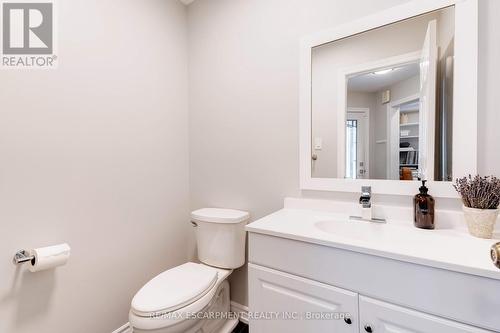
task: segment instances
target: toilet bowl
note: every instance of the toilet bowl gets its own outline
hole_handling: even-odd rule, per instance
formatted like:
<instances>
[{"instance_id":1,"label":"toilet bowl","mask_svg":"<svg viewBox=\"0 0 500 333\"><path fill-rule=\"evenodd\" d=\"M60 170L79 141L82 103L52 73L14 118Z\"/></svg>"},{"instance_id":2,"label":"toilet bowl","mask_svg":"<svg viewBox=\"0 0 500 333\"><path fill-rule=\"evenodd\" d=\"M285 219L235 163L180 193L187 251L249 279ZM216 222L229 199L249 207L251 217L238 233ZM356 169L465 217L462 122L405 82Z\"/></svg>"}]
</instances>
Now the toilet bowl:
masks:
<instances>
[{"instance_id":1,"label":"toilet bowl","mask_svg":"<svg viewBox=\"0 0 500 333\"><path fill-rule=\"evenodd\" d=\"M200 263L189 262L168 270L156 276L143 286L133 298L129 315L129 321L134 333L230 333L239 321L230 311L230 290L227 278L235 268L242 266L245 261L245 235L244 226L248 220L249 216L248 212L226 209L206 208L192 212L191 221L196 228L196 236Z\"/></svg>"}]
</instances>

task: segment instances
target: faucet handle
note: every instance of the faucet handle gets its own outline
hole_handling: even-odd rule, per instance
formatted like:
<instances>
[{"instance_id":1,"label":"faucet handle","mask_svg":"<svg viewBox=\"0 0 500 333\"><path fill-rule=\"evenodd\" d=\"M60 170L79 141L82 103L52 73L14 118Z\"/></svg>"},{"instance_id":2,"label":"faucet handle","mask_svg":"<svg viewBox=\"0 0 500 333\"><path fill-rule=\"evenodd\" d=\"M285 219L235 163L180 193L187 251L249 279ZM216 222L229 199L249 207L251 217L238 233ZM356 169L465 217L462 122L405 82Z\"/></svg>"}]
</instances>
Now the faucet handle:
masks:
<instances>
[{"instance_id":1,"label":"faucet handle","mask_svg":"<svg viewBox=\"0 0 500 333\"><path fill-rule=\"evenodd\" d=\"M362 186L361 190L362 194L362 196L371 196L371 186Z\"/></svg>"}]
</instances>

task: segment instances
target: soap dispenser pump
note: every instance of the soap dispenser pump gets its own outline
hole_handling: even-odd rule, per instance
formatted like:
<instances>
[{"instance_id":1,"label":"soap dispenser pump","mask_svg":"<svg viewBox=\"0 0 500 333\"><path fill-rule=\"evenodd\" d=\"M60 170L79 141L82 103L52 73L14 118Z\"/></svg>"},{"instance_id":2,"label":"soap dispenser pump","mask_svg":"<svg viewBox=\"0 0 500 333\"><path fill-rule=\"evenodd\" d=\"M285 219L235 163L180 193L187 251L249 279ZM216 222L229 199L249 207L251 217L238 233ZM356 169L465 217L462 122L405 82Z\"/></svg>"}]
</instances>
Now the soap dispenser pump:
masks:
<instances>
[{"instance_id":1,"label":"soap dispenser pump","mask_svg":"<svg viewBox=\"0 0 500 333\"><path fill-rule=\"evenodd\" d=\"M435 202L433 197L428 194L428 188L425 186L426 180L422 180L422 185L419 189L419 194L415 195L414 200L414 221L415 227L423 229L435 229L434 216L434 212Z\"/></svg>"}]
</instances>

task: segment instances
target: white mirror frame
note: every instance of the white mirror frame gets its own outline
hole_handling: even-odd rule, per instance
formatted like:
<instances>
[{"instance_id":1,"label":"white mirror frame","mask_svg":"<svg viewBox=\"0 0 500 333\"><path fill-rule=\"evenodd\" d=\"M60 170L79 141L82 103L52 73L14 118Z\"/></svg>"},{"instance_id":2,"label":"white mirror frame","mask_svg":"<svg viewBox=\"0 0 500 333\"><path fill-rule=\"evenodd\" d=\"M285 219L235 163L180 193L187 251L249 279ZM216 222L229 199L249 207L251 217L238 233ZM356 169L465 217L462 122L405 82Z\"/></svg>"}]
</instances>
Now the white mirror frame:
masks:
<instances>
[{"instance_id":1,"label":"white mirror frame","mask_svg":"<svg viewBox=\"0 0 500 333\"><path fill-rule=\"evenodd\" d=\"M453 129L453 178L477 173L477 85L478 63L478 0L416 0L406 4L400 5L340 26L331 30L323 31L303 38L301 42L300 77L300 186L302 190L341 191L339 192L359 192L362 186L371 186L373 193L397 195L414 195L417 191L419 186L417 181L330 178L313 178L311 160L312 148L312 48L390 24L451 6L455 6L455 32L454 87L453 104L454 108ZM452 182L438 181L429 181L428 186L432 195L436 197L459 197L452 186Z\"/></svg>"}]
</instances>

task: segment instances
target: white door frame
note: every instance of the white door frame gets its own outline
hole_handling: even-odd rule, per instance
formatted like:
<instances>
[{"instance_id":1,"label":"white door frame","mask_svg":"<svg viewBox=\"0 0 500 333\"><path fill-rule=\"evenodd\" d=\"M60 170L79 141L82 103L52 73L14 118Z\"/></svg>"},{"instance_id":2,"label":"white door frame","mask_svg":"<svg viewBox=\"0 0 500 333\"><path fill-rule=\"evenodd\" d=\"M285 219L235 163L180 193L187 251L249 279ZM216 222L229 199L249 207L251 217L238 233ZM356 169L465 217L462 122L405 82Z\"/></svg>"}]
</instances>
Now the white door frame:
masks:
<instances>
[{"instance_id":1,"label":"white door frame","mask_svg":"<svg viewBox=\"0 0 500 333\"><path fill-rule=\"evenodd\" d=\"M428 23L428 27L422 50L420 69L420 97L419 121L420 125L419 130L419 176L426 180L434 180L435 140L436 95L437 81L437 59L438 55L437 44L437 23L435 19Z\"/></svg>"},{"instance_id":2,"label":"white door frame","mask_svg":"<svg viewBox=\"0 0 500 333\"><path fill-rule=\"evenodd\" d=\"M365 107L347 107L346 113L365 114L365 132L363 137L364 145L364 158L365 170L364 177L369 178L370 176L370 162L369 164L370 156L370 109ZM344 162L345 164L346 147L344 147ZM346 135L345 127L347 123L344 123L344 135ZM341 177L345 177L345 167L344 169L344 173ZM360 167L357 165L356 170ZM347 116L346 119L347 121Z\"/></svg>"}]
</instances>

